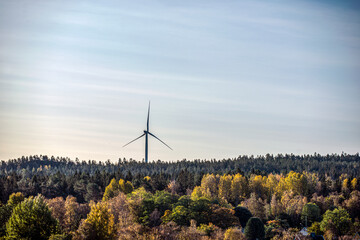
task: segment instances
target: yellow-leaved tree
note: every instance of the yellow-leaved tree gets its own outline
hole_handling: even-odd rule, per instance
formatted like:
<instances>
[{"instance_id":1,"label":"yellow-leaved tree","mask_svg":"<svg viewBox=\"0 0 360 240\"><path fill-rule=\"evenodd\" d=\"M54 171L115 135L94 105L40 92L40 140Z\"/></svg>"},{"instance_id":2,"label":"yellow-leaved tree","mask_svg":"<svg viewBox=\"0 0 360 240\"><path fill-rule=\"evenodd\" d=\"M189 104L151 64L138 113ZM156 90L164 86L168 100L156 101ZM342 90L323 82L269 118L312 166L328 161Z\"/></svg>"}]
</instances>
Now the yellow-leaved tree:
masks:
<instances>
[{"instance_id":1,"label":"yellow-leaved tree","mask_svg":"<svg viewBox=\"0 0 360 240\"><path fill-rule=\"evenodd\" d=\"M290 171L285 179L287 190L291 191L296 195L301 195L305 196L306 195L308 191L307 180L305 176L299 173L292 171L291 172Z\"/></svg>"},{"instance_id":2,"label":"yellow-leaved tree","mask_svg":"<svg viewBox=\"0 0 360 240\"><path fill-rule=\"evenodd\" d=\"M201 186L204 190L207 198L216 198L218 195L218 183L217 176L216 176L213 174L208 174L204 175L201 182Z\"/></svg>"},{"instance_id":3,"label":"yellow-leaved tree","mask_svg":"<svg viewBox=\"0 0 360 240\"><path fill-rule=\"evenodd\" d=\"M91 205L91 210L86 219L82 221L78 229L73 238L73 239L78 240L83 239L87 240L94 239L111 240L115 239L116 234L114 222L114 217L109 208L107 202L100 202L96 204L92 202Z\"/></svg>"},{"instance_id":4,"label":"yellow-leaved tree","mask_svg":"<svg viewBox=\"0 0 360 240\"><path fill-rule=\"evenodd\" d=\"M267 178L266 181L265 186L267 193L268 200L269 199L270 199L276 191L276 189L280 179L280 175L275 175L271 173L270 173Z\"/></svg>"},{"instance_id":5,"label":"yellow-leaved tree","mask_svg":"<svg viewBox=\"0 0 360 240\"><path fill-rule=\"evenodd\" d=\"M351 186L352 190L357 190L358 185L357 180L357 178L353 178L353 180L351 182Z\"/></svg>"},{"instance_id":6,"label":"yellow-leaved tree","mask_svg":"<svg viewBox=\"0 0 360 240\"><path fill-rule=\"evenodd\" d=\"M253 192L259 197L265 198L266 194L266 187L265 189L267 177L266 176L256 175L252 175L250 178L250 186L251 192Z\"/></svg>"},{"instance_id":7,"label":"yellow-leaved tree","mask_svg":"<svg viewBox=\"0 0 360 240\"><path fill-rule=\"evenodd\" d=\"M118 195L120 186L119 187L119 183L113 178L110 183L105 189L105 191L103 197L103 201L106 201Z\"/></svg>"},{"instance_id":8,"label":"yellow-leaved tree","mask_svg":"<svg viewBox=\"0 0 360 240\"><path fill-rule=\"evenodd\" d=\"M232 203L236 206L243 200L247 197L248 193L248 186L246 178L239 173L235 175L234 176L231 183L231 199Z\"/></svg>"},{"instance_id":9,"label":"yellow-leaved tree","mask_svg":"<svg viewBox=\"0 0 360 240\"><path fill-rule=\"evenodd\" d=\"M341 188L343 193L349 193L350 191L350 187L349 189L350 185L350 182L348 178L346 178L342 181L342 185Z\"/></svg>"},{"instance_id":10,"label":"yellow-leaved tree","mask_svg":"<svg viewBox=\"0 0 360 240\"><path fill-rule=\"evenodd\" d=\"M236 228L230 228L226 230L224 234L224 240L241 240L246 239L244 235L241 231L240 229Z\"/></svg>"},{"instance_id":11,"label":"yellow-leaved tree","mask_svg":"<svg viewBox=\"0 0 360 240\"><path fill-rule=\"evenodd\" d=\"M232 176L230 175L224 175L220 177L219 184L219 195L218 195L220 199L225 199L226 201L230 201L231 197L231 188Z\"/></svg>"},{"instance_id":12,"label":"yellow-leaved tree","mask_svg":"<svg viewBox=\"0 0 360 240\"><path fill-rule=\"evenodd\" d=\"M124 193L127 194L132 192L134 188L133 187L132 183L128 181L125 182L125 180L121 179L119 181L119 190Z\"/></svg>"},{"instance_id":13,"label":"yellow-leaved tree","mask_svg":"<svg viewBox=\"0 0 360 240\"><path fill-rule=\"evenodd\" d=\"M198 186L196 186L193 190L191 194L191 198L194 202L195 201L199 199L202 197L204 197L205 193L204 195L204 189L202 187Z\"/></svg>"},{"instance_id":14,"label":"yellow-leaved tree","mask_svg":"<svg viewBox=\"0 0 360 240\"><path fill-rule=\"evenodd\" d=\"M279 198L281 198L284 192L287 191L287 187L284 175L280 174L278 179L278 183L275 189L276 196Z\"/></svg>"}]
</instances>

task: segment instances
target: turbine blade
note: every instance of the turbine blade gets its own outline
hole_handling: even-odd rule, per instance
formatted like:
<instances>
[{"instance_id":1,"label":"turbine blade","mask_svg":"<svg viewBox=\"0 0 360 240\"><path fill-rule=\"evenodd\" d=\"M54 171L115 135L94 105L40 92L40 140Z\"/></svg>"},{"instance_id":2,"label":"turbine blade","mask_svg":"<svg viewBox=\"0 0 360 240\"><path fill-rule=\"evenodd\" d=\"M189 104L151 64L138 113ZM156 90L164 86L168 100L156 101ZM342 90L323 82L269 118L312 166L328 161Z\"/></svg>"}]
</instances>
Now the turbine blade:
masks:
<instances>
[{"instance_id":1,"label":"turbine blade","mask_svg":"<svg viewBox=\"0 0 360 240\"><path fill-rule=\"evenodd\" d=\"M172 150L174 150L164 142L154 135L152 133L148 132L148 134L149 134L161 142L165 145Z\"/></svg>"},{"instance_id":2,"label":"turbine blade","mask_svg":"<svg viewBox=\"0 0 360 240\"><path fill-rule=\"evenodd\" d=\"M150 105L150 100L149 102L148 110L147 123L147 131L149 131L149 119Z\"/></svg>"},{"instance_id":3,"label":"turbine blade","mask_svg":"<svg viewBox=\"0 0 360 240\"><path fill-rule=\"evenodd\" d=\"M145 133L143 134L137 138L131 141L123 146L124 147L137 140L145 135Z\"/></svg>"}]
</instances>

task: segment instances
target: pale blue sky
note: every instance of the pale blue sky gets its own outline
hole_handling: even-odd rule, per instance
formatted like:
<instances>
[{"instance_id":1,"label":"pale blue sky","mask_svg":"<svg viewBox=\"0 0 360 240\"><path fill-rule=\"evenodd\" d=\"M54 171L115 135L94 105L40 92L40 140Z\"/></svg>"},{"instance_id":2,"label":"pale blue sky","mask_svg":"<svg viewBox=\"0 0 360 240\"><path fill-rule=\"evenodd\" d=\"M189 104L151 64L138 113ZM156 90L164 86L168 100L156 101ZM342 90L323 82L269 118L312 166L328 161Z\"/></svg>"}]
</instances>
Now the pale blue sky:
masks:
<instances>
[{"instance_id":1,"label":"pale blue sky","mask_svg":"<svg viewBox=\"0 0 360 240\"><path fill-rule=\"evenodd\" d=\"M348 1L344 4L339 1L115 1L80 1L48 0L36 1L0 0L0 159L16 158L25 155L43 154L73 158L117 161L120 156L140 160L144 157L144 139L122 148L124 144L140 135L146 126L147 104L151 99L150 130L174 149L170 150L154 139L150 139L149 160L206 159L236 157L243 154L290 153L298 154L360 152L360 7L356 1Z\"/></svg>"}]
</instances>

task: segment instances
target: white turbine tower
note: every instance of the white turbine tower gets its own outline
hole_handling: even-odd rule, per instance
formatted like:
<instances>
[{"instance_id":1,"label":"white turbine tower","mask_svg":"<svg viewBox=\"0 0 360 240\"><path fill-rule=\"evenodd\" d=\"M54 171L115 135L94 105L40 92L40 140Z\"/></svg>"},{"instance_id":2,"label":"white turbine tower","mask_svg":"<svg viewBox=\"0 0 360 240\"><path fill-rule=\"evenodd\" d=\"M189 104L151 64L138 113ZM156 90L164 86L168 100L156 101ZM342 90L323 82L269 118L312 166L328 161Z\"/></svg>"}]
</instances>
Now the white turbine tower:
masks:
<instances>
[{"instance_id":1,"label":"white turbine tower","mask_svg":"<svg viewBox=\"0 0 360 240\"><path fill-rule=\"evenodd\" d=\"M123 146L124 147L135 141L144 136L145 136L145 162L148 163L148 135L149 135L155 138L165 145L166 146L172 150L174 150L164 142L161 140L156 136L149 131L149 122L150 104L150 100L149 102L148 110L147 123L147 128L142 135L131 141Z\"/></svg>"}]
</instances>

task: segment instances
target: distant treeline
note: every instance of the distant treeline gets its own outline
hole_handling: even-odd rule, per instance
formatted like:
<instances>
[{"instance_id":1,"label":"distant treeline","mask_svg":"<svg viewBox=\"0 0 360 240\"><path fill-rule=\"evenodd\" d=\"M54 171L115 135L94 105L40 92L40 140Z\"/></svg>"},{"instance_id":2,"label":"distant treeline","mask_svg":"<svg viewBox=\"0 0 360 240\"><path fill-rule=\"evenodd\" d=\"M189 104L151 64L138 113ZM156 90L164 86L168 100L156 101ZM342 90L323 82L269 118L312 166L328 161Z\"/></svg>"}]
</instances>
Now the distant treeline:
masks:
<instances>
[{"instance_id":1,"label":"distant treeline","mask_svg":"<svg viewBox=\"0 0 360 240\"><path fill-rule=\"evenodd\" d=\"M344 154L321 155L317 154L300 156L291 154L273 156L269 154L262 156L240 156L234 159L214 160L203 160L168 162L161 161L146 163L132 160L120 159L117 163L105 162L71 160L63 157L33 156L25 157L0 162L0 202L6 202L10 194L16 192L21 192L26 196L34 196L40 193L48 198L75 196L80 203L100 199L111 179L123 179L132 183L135 188L142 186L151 192L164 190L171 181L175 180L179 184L177 192L181 195L186 193L187 189L192 189L200 184L204 175L209 173L218 175L239 173L248 178L253 174L266 176L271 173L276 174L286 174L291 171L317 173L321 182L328 178L334 179L336 184L340 186L336 181L341 175L345 174L351 179L360 177L360 157L358 153L354 155ZM151 182L143 179L147 176L151 177ZM326 194L326 188L323 193Z\"/></svg>"},{"instance_id":2,"label":"distant treeline","mask_svg":"<svg viewBox=\"0 0 360 240\"><path fill-rule=\"evenodd\" d=\"M244 155L233 159L211 160L195 160L191 161L187 160L172 162L163 161L159 160L155 162L146 163L133 160L120 159L114 163L109 160L105 162L99 162L92 160L87 161L73 160L63 157L46 156L46 155L23 157L6 161L1 161L0 170L0 175L3 176L12 173L23 173L24 171L31 176L36 175L51 175L58 172L67 175L72 175L78 173L84 173L92 175L98 171L102 172L113 173L120 172L123 176L129 172L133 175L140 174L149 176L156 174L169 174L173 177L177 177L180 172L185 169L189 172L195 174L204 174L208 173L221 174L239 173L248 174L255 173L265 175L271 173L287 173L291 171L301 172L304 171L327 175L335 178L345 173L353 176L358 175L360 170L360 159L359 152L353 155L344 153L342 154L321 155L316 153L313 155L307 155L281 154L275 155L269 154L257 156L250 156Z\"/></svg>"}]
</instances>

